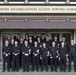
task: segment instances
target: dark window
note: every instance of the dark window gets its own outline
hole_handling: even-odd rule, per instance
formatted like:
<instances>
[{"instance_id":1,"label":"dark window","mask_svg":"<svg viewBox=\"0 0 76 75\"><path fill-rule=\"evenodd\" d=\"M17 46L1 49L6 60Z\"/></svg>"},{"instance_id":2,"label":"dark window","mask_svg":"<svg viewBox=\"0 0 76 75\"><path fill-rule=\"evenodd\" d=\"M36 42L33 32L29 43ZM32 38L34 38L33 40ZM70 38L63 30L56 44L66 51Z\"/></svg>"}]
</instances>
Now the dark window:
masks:
<instances>
[{"instance_id":1,"label":"dark window","mask_svg":"<svg viewBox=\"0 0 76 75\"><path fill-rule=\"evenodd\" d=\"M26 0L24 0L7 0L10 2L22 2Z\"/></svg>"},{"instance_id":2,"label":"dark window","mask_svg":"<svg viewBox=\"0 0 76 75\"><path fill-rule=\"evenodd\" d=\"M70 2L76 2L76 0L70 0Z\"/></svg>"},{"instance_id":3,"label":"dark window","mask_svg":"<svg viewBox=\"0 0 76 75\"><path fill-rule=\"evenodd\" d=\"M45 2L47 0L27 0L30 2L43 2L44 1Z\"/></svg>"},{"instance_id":4,"label":"dark window","mask_svg":"<svg viewBox=\"0 0 76 75\"><path fill-rule=\"evenodd\" d=\"M5 0L0 0L0 2L3 2Z\"/></svg>"},{"instance_id":5,"label":"dark window","mask_svg":"<svg viewBox=\"0 0 76 75\"><path fill-rule=\"evenodd\" d=\"M67 0L50 0L48 1L55 2L65 2Z\"/></svg>"}]
</instances>

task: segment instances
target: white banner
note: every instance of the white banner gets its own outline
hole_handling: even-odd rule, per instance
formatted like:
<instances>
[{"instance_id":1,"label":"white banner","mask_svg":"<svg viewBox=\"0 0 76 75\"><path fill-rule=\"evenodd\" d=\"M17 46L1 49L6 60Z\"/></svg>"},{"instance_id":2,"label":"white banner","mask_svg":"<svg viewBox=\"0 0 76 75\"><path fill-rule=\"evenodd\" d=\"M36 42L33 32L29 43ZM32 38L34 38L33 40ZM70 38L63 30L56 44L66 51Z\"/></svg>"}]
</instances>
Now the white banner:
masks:
<instances>
[{"instance_id":1,"label":"white banner","mask_svg":"<svg viewBox=\"0 0 76 75\"><path fill-rule=\"evenodd\" d=\"M42 6L36 6L38 5L34 6L36 5L28 6L21 6L17 5L19 6L14 5L10 5L2 6L4 5L1 6L0 4L0 13L31 13L29 14L34 13L76 13L76 6L44 6L46 5Z\"/></svg>"}]
</instances>

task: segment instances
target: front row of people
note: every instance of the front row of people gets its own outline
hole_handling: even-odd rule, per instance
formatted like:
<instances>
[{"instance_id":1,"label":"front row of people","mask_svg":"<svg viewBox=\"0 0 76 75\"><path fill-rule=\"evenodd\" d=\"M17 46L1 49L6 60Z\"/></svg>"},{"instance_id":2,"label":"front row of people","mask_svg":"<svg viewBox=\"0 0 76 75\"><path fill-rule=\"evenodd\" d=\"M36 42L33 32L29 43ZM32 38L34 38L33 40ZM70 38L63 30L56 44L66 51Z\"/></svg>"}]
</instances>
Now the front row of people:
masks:
<instances>
[{"instance_id":1,"label":"front row of people","mask_svg":"<svg viewBox=\"0 0 76 75\"><path fill-rule=\"evenodd\" d=\"M71 44L67 46L64 45L64 42L61 43L61 47L57 48L55 45L55 43L53 40L52 45L52 46L48 48L46 48L46 43L44 43L43 42L42 47L38 47L37 44L37 42L34 42L34 46L33 47L29 47L28 45L28 41L25 40L23 45L22 45L20 50L20 46L19 46L17 41L16 40L12 46L8 44L8 40L6 40L2 50L3 52L3 73L5 70L5 65L7 61L7 70L9 73L11 67L13 72L15 71L19 71L20 59L22 60L22 64L23 72L27 71L28 72L29 72L31 68L31 71L39 71L39 67L40 67L42 72L43 71L45 66L45 70L48 71L48 67L49 65L48 63L50 59L50 71L53 72L51 71L56 71L57 73L57 66L61 67L60 68L60 72L64 71L65 73L66 69L66 59L69 59L69 63L68 68L69 68L68 70L70 73L71 69L71 63L73 59L74 63L74 70L76 73L76 45L75 45L73 40L71 40ZM20 58L20 55L22 55L22 58ZM12 59L9 58L13 57L12 58ZM59 65L57 63L58 61Z\"/></svg>"}]
</instances>

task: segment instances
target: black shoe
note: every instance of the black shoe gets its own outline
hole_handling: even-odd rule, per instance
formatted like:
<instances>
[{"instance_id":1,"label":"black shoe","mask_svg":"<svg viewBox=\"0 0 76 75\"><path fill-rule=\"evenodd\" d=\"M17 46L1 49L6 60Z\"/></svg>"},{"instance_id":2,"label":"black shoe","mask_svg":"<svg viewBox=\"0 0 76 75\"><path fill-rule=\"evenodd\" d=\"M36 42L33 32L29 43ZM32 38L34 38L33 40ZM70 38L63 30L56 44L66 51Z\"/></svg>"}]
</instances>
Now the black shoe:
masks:
<instances>
[{"instance_id":1,"label":"black shoe","mask_svg":"<svg viewBox=\"0 0 76 75\"><path fill-rule=\"evenodd\" d=\"M68 70L68 72L71 72L71 70Z\"/></svg>"},{"instance_id":2,"label":"black shoe","mask_svg":"<svg viewBox=\"0 0 76 75\"><path fill-rule=\"evenodd\" d=\"M45 71L48 72L48 70Z\"/></svg>"},{"instance_id":3,"label":"black shoe","mask_svg":"<svg viewBox=\"0 0 76 75\"><path fill-rule=\"evenodd\" d=\"M32 70L30 71L34 72L34 70Z\"/></svg>"},{"instance_id":4,"label":"black shoe","mask_svg":"<svg viewBox=\"0 0 76 75\"><path fill-rule=\"evenodd\" d=\"M6 72L4 70L1 72Z\"/></svg>"},{"instance_id":5,"label":"black shoe","mask_svg":"<svg viewBox=\"0 0 76 75\"><path fill-rule=\"evenodd\" d=\"M66 72L66 70L63 71Z\"/></svg>"},{"instance_id":6,"label":"black shoe","mask_svg":"<svg viewBox=\"0 0 76 75\"><path fill-rule=\"evenodd\" d=\"M10 72L10 70L7 71Z\"/></svg>"},{"instance_id":7,"label":"black shoe","mask_svg":"<svg viewBox=\"0 0 76 75\"><path fill-rule=\"evenodd\" d=\"M15 72L13 69L12 72Z\"/></svg>"},{"instance_id":8,"label":"black shoe","mask_svg":"<svg viewBox=\"0 0 76 75\"><path fill-rule=\"evenodd\" d=\"M58 72L56 69L55 72Z\"/></svg>"},{"instance_id":9,"label":"black shoe","mask_svg":"<svg viewBox=\"0 0 76 75\"><path fill-rule=\"evenodd\" d=\"M29 70L26 71L29 72Z\"/></svg>"},{"instance_id":10,"label":"black shoe","mask_svg":"<svg viewBox=\"0 0 76 75\"><path fill-rule=\"evenodd\" d=\"M19 72L19 70L16 71Z\"/></svg>"},{"instance_id":11,"label":"black shoe","mask_svg":"<svg viewBox=\"0 0 76 75\"><path fill-rule=\"evenodd\" d=\"M43 70L40 71L43 72Z\"/></svg>"},{"instance_id":12,"label":"black shoe","mask_svg":"<svg viewBox=\"0 0 76 75\"><path fill-rule=\"evenodd\" d=\"M39 70L37 70L35 71L39 72Z\"/></svg>"},{"instance_id":13,"label":"black shoe","mask_svg":"<svg viewBox=\"0 0 76 75\"><path fill-rule=\"evenodd\" d=\"M53 72L53 70L50 70L50 72Z\"/></svg>"},{"instance_id":14,"label":"black shoe","mask_svg":"<svg viewBox=\"0 0 76 75\"><path fill-rule=\"evenodd\" d=\"M25 70L22 71L25 72Z\"/></svg>"},{"instance_id":15,"label":"black shoe","mask_svg":"<svg viewBox=\"0 0 76 75\"><path fill-rule=\"evenodd\" d=\"M76 70L73 71L76 72Z\"/></svg>"},{"instance_id":16,"label":"black shoe","mask_svg":"<svg viewBox=\"0 0 76 75\"><path fill-rule=\"evenodd\" d=\"M41 73L44 69L41 68Z\"/></svg>"}]
</instances>

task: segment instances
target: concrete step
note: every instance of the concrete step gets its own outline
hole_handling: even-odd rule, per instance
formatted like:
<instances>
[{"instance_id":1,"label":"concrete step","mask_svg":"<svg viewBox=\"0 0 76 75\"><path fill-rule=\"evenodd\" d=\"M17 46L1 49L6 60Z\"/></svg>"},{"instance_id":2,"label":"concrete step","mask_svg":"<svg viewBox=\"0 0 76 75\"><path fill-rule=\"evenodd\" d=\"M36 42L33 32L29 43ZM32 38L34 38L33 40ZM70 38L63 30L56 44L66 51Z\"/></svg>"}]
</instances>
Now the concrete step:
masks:
<instances>
[{"instance_id":1,"label":"concrete step","mask_svg":"<svg viewBox=\"0 0 76 75\"><path fill-rule=\"evenodd\" d=\"M76 73L74 72L66 72L68 73L62 72L47 72L43 71L45 72L3 72L5 73L0 72L0 75L75 75Z\"/></svg>"},{"instance_id":2,"label":"concrete step","mask_svg":"<svg viewBox=\"0 0 76 75\"><path fill-rule=\"evenodd\" d=\"M3 61L0 61L0 73L2 71L3 67ZM72 73L74 70L74 63L72 61L71 65L72 63ZM68 63L66 63L66 69L68 72ZM60 71L60 67L58 65L58 71ZM49 70L50 72L50 66L48 66ZM22 71L22 68L20 68L20 71ZM29 67L32 68L32 66ZM6 65L7 65L7 64L6 63ZM30 71L31 71L31 70L30 69Z\"/></svg>"}]
</instances>

